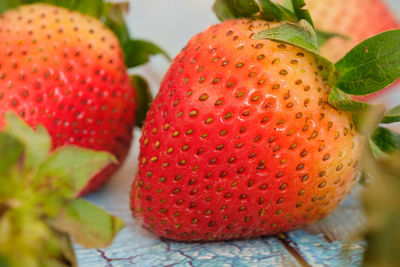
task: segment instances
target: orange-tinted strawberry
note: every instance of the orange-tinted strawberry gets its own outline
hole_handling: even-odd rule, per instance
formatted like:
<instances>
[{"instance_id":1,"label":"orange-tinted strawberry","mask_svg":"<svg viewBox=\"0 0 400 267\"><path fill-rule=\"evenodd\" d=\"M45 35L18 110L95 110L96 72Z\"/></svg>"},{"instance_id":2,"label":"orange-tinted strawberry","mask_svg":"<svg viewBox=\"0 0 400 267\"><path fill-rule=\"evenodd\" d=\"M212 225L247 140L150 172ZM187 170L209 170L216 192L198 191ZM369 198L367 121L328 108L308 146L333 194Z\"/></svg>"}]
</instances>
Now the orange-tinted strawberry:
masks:
<instances>
[{"instance_id":1,"label":"orange-tinted strawberry","mask_svg":"<svg viewBox=\"0 0 400 267\"><path fill-rule=\"evenodd\" d=\"M318 74L318 69L314 56L297 47L267 40L254 40L253 34L277 25L261 20L244 20L228 20L195 36L175 59L165 78L144 124L138 173L132 187L131 207L137 220L142 221L144 226L159 235L176 240L220 240L260 236L298 228L326 216L347 195L359 175L357 160L360 152L361 139L355 129L350 114L335 109L328 102L329 87Z\"/></svg>"},{"instance_id":2,"label":"orange-tinted strawberry","mask_svg":"<svg viewBox=\"0 0 400 267\"><path fill-rule=\"evenodd\" d=\"M52 136L54 146L59 147L68 144L75 144L83 147L111 152L122 162L127 154L131 141L135 117L136 97L127 75L119 42L115 35L98 20L66 9L43 4L20 7L3 13L0 18L0 114L12 109L31 125L44 124ZM117 169L117 165L110 165L88 183L82 194L95 190ZM0 129L4 124L4 117L0 115Z\"/></svg>"}]
</instances>

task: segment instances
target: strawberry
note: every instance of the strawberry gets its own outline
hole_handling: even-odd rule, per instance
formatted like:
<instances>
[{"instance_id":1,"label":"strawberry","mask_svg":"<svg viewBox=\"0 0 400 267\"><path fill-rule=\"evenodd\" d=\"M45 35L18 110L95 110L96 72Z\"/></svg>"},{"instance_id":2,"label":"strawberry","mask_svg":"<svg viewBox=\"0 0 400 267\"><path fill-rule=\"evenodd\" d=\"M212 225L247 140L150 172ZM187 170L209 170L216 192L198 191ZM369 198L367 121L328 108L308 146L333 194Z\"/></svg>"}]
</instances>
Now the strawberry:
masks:
<instances>
[{"instance_id":1,"label":"strawberry","mask_svg":"<svg viewBox=\"0 0 400 267\"><path fill-rule=\"evenodd\" d=\"M338 33L351 38L347 40L342 38L336 37L326 43L321 50L322 54L332 61L336 61L342 57L358 43L376 34L390 29L399 28L399 24L393 16L382 0L306 0L307 7L310 11L315 23L320 30Z\"/></svg>"},{"instance_id":2,"label":"strawberry","mask_svg":"<svg viewBox=\"0 0 400 267\"><path fill-rule=\"evenodd\" d=\"M125 69L123 54L117 37L98 20L66 9L45 4L36 4L23 6L3 13L0 18L0 114L11 109L32 126L41 123L47 128L53 139L53 147L59 147L68 144L73 144L88 148L110 152L116 156L121 164L126 156L132 139L132 131L135 121L136 95ZM86 194L98 188L119 166L113 163L87 183L81 194ZM4 127L4 118L0 115L0 128Z\"/></svg>"},{"instance_id":3,"label":"strawberry","mask_svg":"<svg viewBox=\"0 0 400 267\"><path fill-rule=\"evenodd\" d=\"M214 9L223 22L213 26L192 38L184 49L174 60L161 85L160 90L146 118L140 143L139 168L132 186L131 207L134 216L146 228L161 236L171 239L185 241L223 240L269 235L302 227L328 215L350 191L360 174L359 160L365 138L357 129L361 129L362 110L380 110L365 103L353 101L344 93L366 94L380 89L400 76L399 71L385 74L387 81L373 87L365 84L365 69L356 75L352 71L358 63L352 55L361 51L371 57L375 55L375 46L369 43L360 45L342 61L335 65L319 55L316 35L308 12L303 9L302 1L293 0L294 12L270 1L250 1L244 2L217 0ZM400 32L390 32L367 42L378 42L382 38L391 38ZM360 79L360 83L349 87L347 74ZM389 119L398 120L393 110Z\"/></svg>"},{"instance_id":4,"label":"strawberry","mask_svg":"<svg viewBox=\"0 0 400 267\"><path fill-rule=\"evenodd\" d=\"M145 123L141 140L140 169L132 189L132 206L136 217L144 220L145 226L166 237L181 240L227 239L270 234L299 227L326 216L349 191L357 177L357 159L360 152L360 143L349 114L338 112L328 104L328 89L320 77L315 75L317 66L313 57L299 48L270 41L260 41L248 37L267 27L277 26L263 21L230 20L214 26L194 37L173 62L163 82Z\"/></svg>"}]
</instances>

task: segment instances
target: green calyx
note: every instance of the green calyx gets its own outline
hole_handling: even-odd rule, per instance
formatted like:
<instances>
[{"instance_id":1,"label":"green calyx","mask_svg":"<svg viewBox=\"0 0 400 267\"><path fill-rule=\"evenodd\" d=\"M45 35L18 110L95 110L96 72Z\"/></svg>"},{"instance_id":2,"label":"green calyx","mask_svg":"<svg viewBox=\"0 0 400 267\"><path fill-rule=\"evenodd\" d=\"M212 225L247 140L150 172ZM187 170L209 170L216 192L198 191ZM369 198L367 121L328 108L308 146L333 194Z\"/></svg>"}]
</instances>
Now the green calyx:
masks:
<instances>
[{"instance_id":1,"label":"green calyx","mask_svg":"<svg viewBox=\"0 0 400 267\"><path fill-rule=\"evenodd\" d=\"M308 24L314 29L314 24L309 11L305 7L305 0L284 0L282 5L276 3L270 0L217 0L214 4L213 9L218 18L222 21L229 19L241 18L258 19L273 22L284 22L296 24L303 20L308 22ZM339 37L345 39L349 39L348 37L335 33L327 32L318 30L314 30L316 34L318 46L321 46L333 37Z\"/></svg>"},{"instance_id":2,"label":"green calyx","mask_svg":"<svg viewBox=\"0 0 400 267\"><path fill-rule=\"evenodd\" d=\"M51 151L51 138L44 127L40 126L34 131L14 114L6 113L6 130L0 133L0 149L2 153L0 164L0 266L77 266L71 243L71 239L85 247L107 247L123 226L123 222L119 218L110 215L105 211L82 199L74 199L93 176L110 163L116 163L115 157L108 153L94 151L73 146L68 146Z\"/></svg>"},{"instance_id":3,"label":"green calyx","mask_svg":"<svg viewBox=\"0 0 400 267\"><path fill-rule=\"evenodd\" d=\"M161 48L155 44L149 41L132 38L125 20L125 15L129 9L129 2L117 3L106 2L105 0L0 0L0 13L1 13L25 4L46 3L76 11L93 17L103 22L108 28L112 30L119 40L125 57L125 64L128 70L129 69L145 64L149 61L151 56L156 55L161 55L170 61L171 59L167 53ZM141 118L146 111L138 109L137 112L137 118ZM142 88L134 87L138 95L146 94L146 92L141 92ZM135 122L140 128L143 122L143 121L139 119ZM139 108L148 104L146 103L139 103Z\"/></svg>"},{"instance_id":4,"label":"green calyx","mask_svg":"<svg viewBox=\"0 0 400 267\"><path fill-rule=\"evenodd\" d=\"M283 5L280 5L269 0L216 0L213 7L214 11L220 20L224 20L238 18L243 18L258 19L279 22L284 21L293 22L297 22L303 19L307 20L312 26L313 24L309 12L303 8L305 5L304 0L294 0Z\"/></svg>"}]
</instances>

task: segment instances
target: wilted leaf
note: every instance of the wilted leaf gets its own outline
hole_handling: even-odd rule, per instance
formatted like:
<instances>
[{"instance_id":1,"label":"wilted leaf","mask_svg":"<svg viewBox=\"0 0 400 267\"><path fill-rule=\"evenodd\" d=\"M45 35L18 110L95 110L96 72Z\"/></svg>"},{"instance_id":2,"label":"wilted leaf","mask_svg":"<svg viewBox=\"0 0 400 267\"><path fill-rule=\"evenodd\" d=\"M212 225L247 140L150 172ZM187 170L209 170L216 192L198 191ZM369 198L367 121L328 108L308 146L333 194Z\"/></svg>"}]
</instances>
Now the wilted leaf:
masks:
<instances>
[{"instance_id":1,"label":"wilted leaf","mask_svg":"<svg viewBox=\"0 0 400 267\"><path fill-rule=\"evenodd\" d=\"M6 123L6 128L5 132L22 143L25 148L25 164L27 168L32 168L37 167L47 159L49 151L51 147L51 138L46 129L42 125L37 126L35 131L26 124L18 116L13 113L5 113Z\"/></svg>"},{"instance_id":2,"label":"wilted leaf","mask_svg":"<svg viewBox=\"0 0 400 267\"><path fill-rule=\"evenodd\" d=\"M70 202L67 206L54 221L52 224L54 227L71 235L74 241L87 248L96 248L105 247L111 244L114 238L124 226L123 221L117 217L110 215L102 209L82 199L77 199Z\"/></svg>"},{"instance_id":3,"label":"wilted leaf","mask_svg":"<svg viewBox=\"0 0 400 267\"><path fill-rule=\"evenodd\" d=\"M75 146L68 146L55 151L39 169L36 179L36 185L39 186L44 183L49 183L50 188L46 189L47 190L52 188L58 190L64 197L74 197L80 192L91 178L106 166L111 163L117 163L116 157L108 153L91 150ZM51 179L50 183L45 179Z\"/></svg>"}]
</instances>

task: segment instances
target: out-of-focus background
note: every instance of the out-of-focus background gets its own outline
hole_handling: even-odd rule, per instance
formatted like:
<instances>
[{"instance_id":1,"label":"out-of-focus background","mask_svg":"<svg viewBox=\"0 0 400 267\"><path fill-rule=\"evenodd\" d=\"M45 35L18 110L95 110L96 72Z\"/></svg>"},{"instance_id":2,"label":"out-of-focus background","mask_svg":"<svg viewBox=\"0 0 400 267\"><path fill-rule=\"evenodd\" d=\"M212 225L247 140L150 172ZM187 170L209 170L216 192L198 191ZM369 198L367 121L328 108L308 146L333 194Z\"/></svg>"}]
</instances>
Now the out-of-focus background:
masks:
<instances>
[{"instance_id":1,"label":"out-of-focus background","mask_svg":"<svg viewBox=\"0 0 400 267\"><path fill-rule=\"evenodd\" d=\"M214 0L131 0L131 10L126 19L127 19L133 37L150 40L160 45L172 58L176 56L192 36L204 30L212 24L218 23L218 20L211 10ZM154 56L149 64L135 70L136 72L144 74L150 83L152 91L155 94L163 76L168 68L169 64L162 56Z\"/></svg>"}]
</instances>

